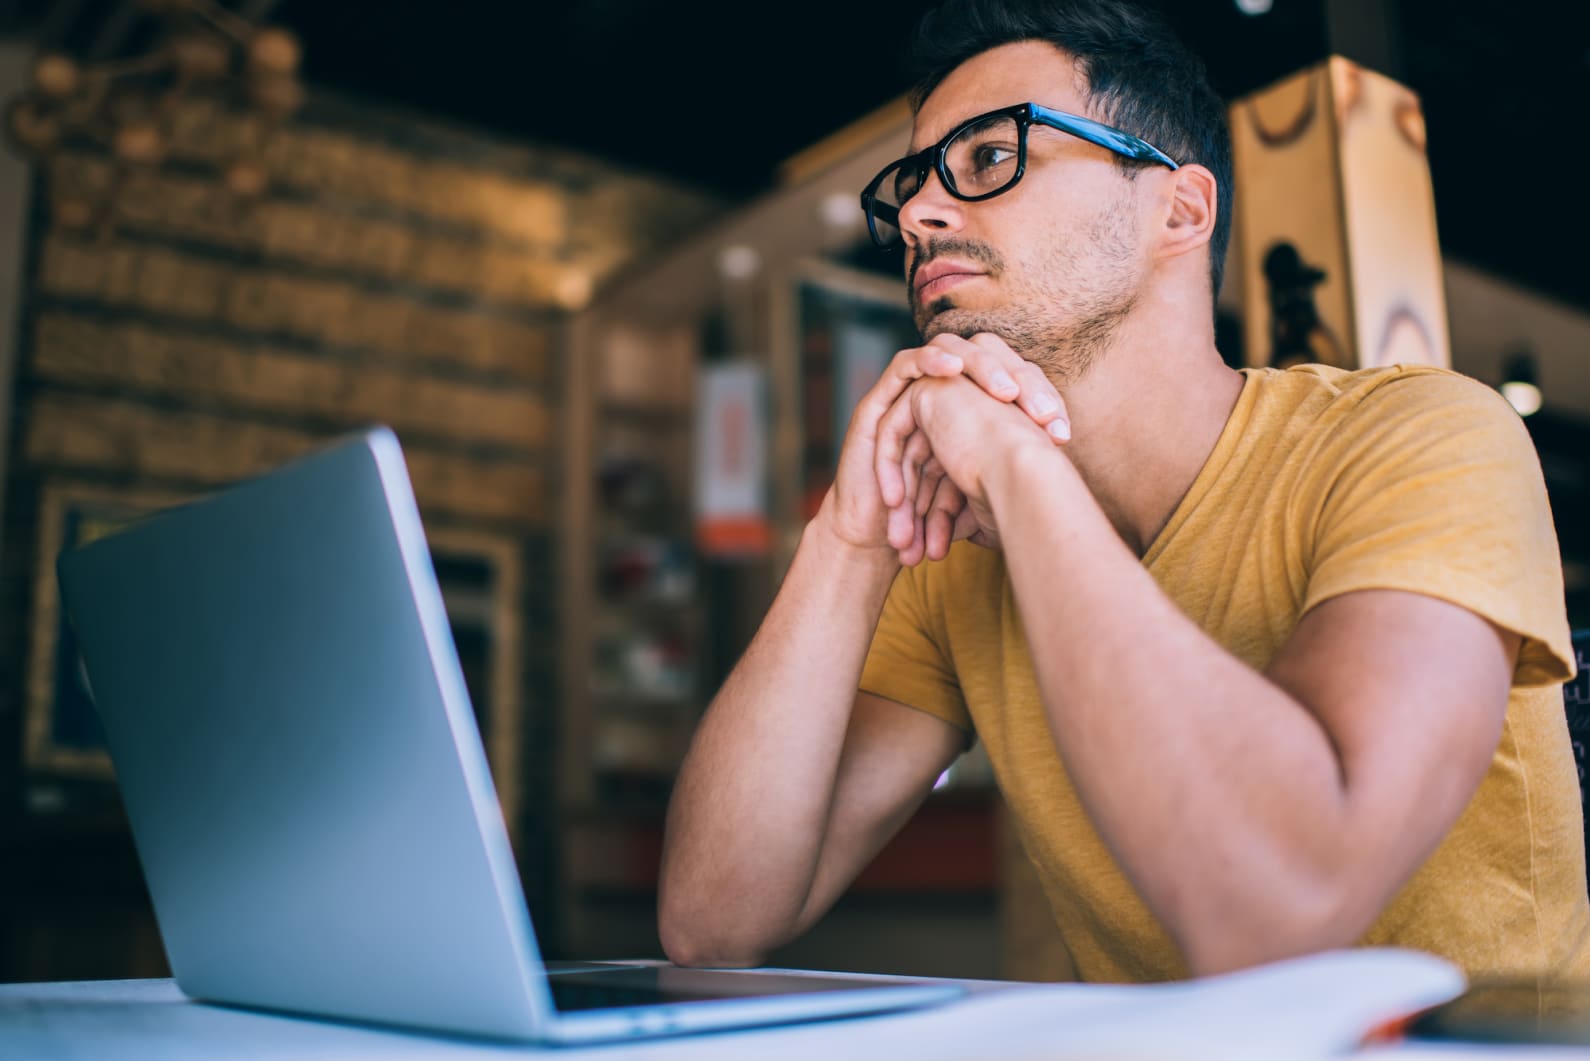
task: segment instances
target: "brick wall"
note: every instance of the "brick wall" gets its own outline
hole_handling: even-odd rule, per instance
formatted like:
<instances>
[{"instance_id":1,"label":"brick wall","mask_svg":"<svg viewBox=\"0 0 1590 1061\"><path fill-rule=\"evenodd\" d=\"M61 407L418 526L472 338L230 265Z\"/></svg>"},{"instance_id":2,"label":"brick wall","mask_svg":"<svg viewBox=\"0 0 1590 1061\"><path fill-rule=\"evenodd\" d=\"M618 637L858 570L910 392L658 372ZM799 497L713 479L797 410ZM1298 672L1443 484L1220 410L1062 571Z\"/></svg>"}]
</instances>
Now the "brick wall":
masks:
<instances>
[{"instance_id":1,"label":"brick wall","mask_svg":"<svg viewBox=\"0 0 1590 1061\"><path fill-rule=\"evenodd\" d=\"M504 805L520 808L514 832L533 906L551 901L551 838L534 809L551 805L553 577L561 323L609 277L708 219L715 206L698 194L567 152L508 144L319 96L296 123L267 137L216 102L188 101L174 114L171 157L160 171L130 178L120 189L114 227L79 231L51 220L47 191L94 198L113 180L107 158L87 152L69 153L40 175L30 227L0 565L0 864L11 866L0 918L0 979L162 974L164 967L103 755L64 717L61 631L49 569L60 541L82 528L255 474L354 427L384 421L399 433L443 579ZM256 144L272 182L263 200L244 204L223 192L217 170L245 142Z\"/></svg>"}]
</instances>

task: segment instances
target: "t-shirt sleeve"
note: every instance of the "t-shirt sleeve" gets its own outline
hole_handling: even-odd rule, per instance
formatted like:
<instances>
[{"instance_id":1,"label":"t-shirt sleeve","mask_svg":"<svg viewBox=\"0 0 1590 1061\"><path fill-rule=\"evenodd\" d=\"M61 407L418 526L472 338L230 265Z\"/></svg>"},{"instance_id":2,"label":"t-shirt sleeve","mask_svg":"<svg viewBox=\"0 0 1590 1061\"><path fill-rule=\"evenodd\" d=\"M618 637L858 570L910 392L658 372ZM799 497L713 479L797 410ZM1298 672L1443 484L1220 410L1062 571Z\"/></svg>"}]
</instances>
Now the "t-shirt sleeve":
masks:
<instances>
[{"instance_id":1,"label":"t-shirt sleeve","mask_svg":"<svg viewBox=\"0 0 1590 1061\"><path fill-rule=\"evenodd\" d=\"M952 661L944 644L945 631L928 604L929 590L927 584L930 565L902 569L891 587L873 637L860 682L861 690L928 713L966 732L970 740L973 726Z\"/></svg>"},{"instance_id":2,"label":"t-shirt sleeve","mask_svg":"<svg viewBox=\"0 0 1590 1061\"><path fill-rule=\"evenodd\" d=\"M1574 675L1574 657L1566 615L1560 552L1538 457L1520 417L1490 388L1455 373L1407 373L1391 379L1367 395L1333 443L1336 459L1324 463L1336 470L1320 508L1304 610L1335 596L1362 589L1395 589L1415 592L1454 603L1524 638L1514 676L1515 687L1562 683Z\"/></svg>"}]
</instances>

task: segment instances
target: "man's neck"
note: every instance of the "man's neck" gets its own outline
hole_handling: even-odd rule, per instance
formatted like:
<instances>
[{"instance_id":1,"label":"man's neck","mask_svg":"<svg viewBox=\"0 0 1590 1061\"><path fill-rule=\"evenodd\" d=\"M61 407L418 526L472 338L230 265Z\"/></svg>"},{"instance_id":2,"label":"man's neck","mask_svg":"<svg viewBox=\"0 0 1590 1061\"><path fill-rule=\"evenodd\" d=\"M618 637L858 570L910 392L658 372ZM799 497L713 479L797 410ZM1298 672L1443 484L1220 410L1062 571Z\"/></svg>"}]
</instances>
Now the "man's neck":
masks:
<instances>
[{"instance_id":1,"label":"man's neck","mask_svg":"<svg viewBox=\"0 0 1590 1061\"><path fill-rule=\"evenodd\" d=\"M1083 380L1061 386L1071 420L1073 441L1067 444L1068 455L1119 534L1139 556L1144 555L1174 513L1214 449L1242 390L1242 377L1224 363L1214 345L1212 324L1188 329L1183 307L1139 306Z\"/></svg>"}]
</instances>

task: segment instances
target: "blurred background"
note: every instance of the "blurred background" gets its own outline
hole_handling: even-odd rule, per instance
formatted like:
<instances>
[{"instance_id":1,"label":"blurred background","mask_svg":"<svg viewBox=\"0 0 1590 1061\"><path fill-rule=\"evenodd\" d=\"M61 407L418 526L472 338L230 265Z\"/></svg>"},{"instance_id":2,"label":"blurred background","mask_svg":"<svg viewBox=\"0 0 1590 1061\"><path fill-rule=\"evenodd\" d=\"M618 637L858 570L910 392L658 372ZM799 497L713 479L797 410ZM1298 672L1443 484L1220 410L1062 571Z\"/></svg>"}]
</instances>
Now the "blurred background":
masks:
<instances>
[{"instance_id":1,"label":"blurred background","mask_svg":"<svg viewBox=\"0 0 1590 1061\"><path fill-rule=\"evenodd\" d=\"M384 421L401 436L538 933L548 957L659 957L653 907L662 810L692 726L752 633L827 482L852 401L912 334L894 259L870 249L855 196L910 135L900 51L924 3L811 1L777 10L721 0L419 5L339 0L0 0L0 93L7 135L0 165L0 598L0 981L167 975L164 953L52 576L54 554L156 509L267 469L355 426ZM1160 5L1233 103L1338 54L1407 86L1421 102L1452 367L1508 392L1537 442L1558 522L1571 623L1589 627L1590 290L1582 108L1590 97L1590 13L1582 6L1423 0L1166 0ZM813 933L774 957L780 964L965 976L1022 974L1019 866L985 762L975 751L952 768L922 811ZM1256 310L1233 264L1219 303L1221 350L1233 365L1273 364L1281 357L1243 324Z\"/></svg>"}]
</instances>

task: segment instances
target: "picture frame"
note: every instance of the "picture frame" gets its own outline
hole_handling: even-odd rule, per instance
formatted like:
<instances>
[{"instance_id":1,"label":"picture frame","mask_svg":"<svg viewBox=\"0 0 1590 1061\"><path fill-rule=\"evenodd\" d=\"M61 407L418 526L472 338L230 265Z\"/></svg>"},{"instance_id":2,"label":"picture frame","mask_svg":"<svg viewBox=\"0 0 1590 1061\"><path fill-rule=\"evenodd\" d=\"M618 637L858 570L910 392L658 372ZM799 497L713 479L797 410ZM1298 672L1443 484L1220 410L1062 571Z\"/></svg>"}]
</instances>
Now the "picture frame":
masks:
<instances>
[{"instance_id":1,"label":"picture frame","mask_svg":"<svg viewBox=\"0 0 1590 1061\"><path fill-rule=\"evenodd\" d=\"M453 526L426 527L426 536L452 633L503 815L513 841L519 840L518 820L522 807L522 754L525 658L524 623L524 567L521 540L506 534Z\"/></svg>"},{"instance_id":2,"label":"picture frame","mask_svg":"<svg viewBox=\"0 0 1590 1061\"><path fill-rule=\"evenodd\" d=\"M191 495L54 480L42 485L39 502L27 674L25 687L23 764L28 773L111 780L114 772L83 673L76 637L62 610L56 576L56 558L67 548L83 545L165 508L191 500Z\"/></svg>"}]
</instances>

